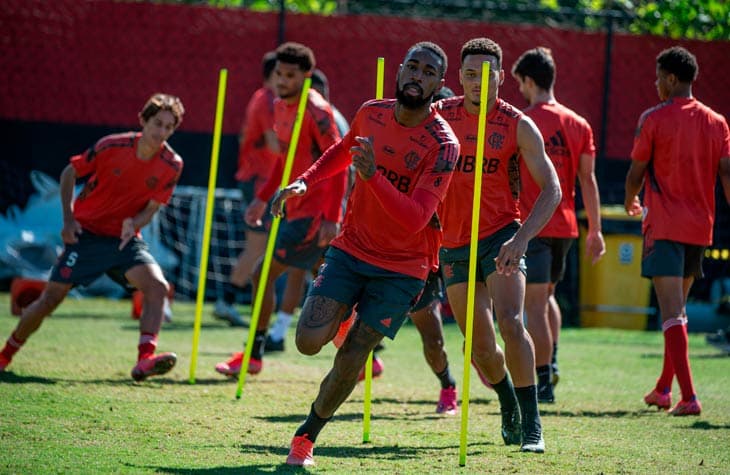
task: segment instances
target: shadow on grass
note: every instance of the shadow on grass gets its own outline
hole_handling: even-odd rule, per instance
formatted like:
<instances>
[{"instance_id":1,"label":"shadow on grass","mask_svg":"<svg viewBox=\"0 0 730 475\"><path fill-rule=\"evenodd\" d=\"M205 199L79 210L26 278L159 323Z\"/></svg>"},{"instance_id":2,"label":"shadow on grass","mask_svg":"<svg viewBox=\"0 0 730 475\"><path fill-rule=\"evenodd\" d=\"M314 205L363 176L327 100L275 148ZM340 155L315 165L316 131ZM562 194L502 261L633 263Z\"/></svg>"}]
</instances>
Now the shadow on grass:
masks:
<instances>
[{"instance_id":1,"label":"shadow on grass","mask_svg":"<svg viewBox=\"0 0 730 475\"><path fill-rule=\"evenodd\" d=\"M657 411L651 410L627 411L623 410L611 411L569 411L558 409L552 410L540 405L540 412L541 416L567 417L584 418L632 418L644 416L655 412Z\"/></svg>"},{"instance_id":2,"label":"shadow on grass","mask_svg":"<svg viewBox=\"0 0 730 475\"><path fill-rule=\"evenodd\" d=\"M715 425L708 421L696 421L691 425L686 428L692 429L703 430L730 430L730 424Z\"/></svg>"},{"instance_id":3,"label":"shadow on grass","mask_svg":"<svg viewBox=\"0 0 730 475\"><path fill-rule=\"evenodd\" d=\"M42 377L34 376L29 376L17 375L11 371L4 371L0 373L0 383L13 384L46 384L48 385L57 384L57 380Z\"/></svg>"},{"instance_id":4,"label":"shadow on grass","mask_svg":"<svg viewBox=\"0 0 730 475\"><path fill-rule=\"evenodd\" d=\"M173 322L164 323L161 332L174 331L184 331L188 332L194 327L193 322L188 321L184 322L179 322L171 321ZM229 329L234 330L245 330L241 327L232 327L225 323L208 322L206 323L201 323L201 330L207 329L218 330L225 330ZM139 322L130 319L129 321L124 323L120 327L121 330L130 331L139 331Z\"/></svg>"},{"instance_id":5,"label":"shadow on grass","mask_svg":"<svg viewBox=\"0 0 730 475\"><path fill-rule=\"evenodd\" d=\"M193 468L149 466L137 466L127 465L131 468L152 470L156 472L182 475L231 474L245 473L250 474L293 473L314 473L309 469L302 467L290 466L282 463L287 457L289 450L288 446L271 446L246 444L239 447L243 455L271 456L278 463L264 464L246 464L239 466L214 467L193 469ZM334 459L351 459L364 460L373 459L378 461L389 460L395 460L399 461L404 459L423 460L431 451L454 450L459 448L459 444L452 444L436 446L407 447L396 445L375 445L367 443L354 446L340 446L324 445L315 447L315 461L320 457L328 457ZM487 446L496 445L488 442L474 442L468 444L470 456L479 456L487 451Z\"/></svg>"}]
</instances>

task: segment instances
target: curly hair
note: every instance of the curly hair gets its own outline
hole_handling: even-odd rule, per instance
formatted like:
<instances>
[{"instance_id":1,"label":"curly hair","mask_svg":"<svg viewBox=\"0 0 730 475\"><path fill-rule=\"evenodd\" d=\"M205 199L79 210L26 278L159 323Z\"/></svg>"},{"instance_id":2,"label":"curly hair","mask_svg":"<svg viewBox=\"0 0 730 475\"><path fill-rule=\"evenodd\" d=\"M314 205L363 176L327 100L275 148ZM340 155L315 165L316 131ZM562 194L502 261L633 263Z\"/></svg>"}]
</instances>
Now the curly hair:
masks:
<instances>
[{"instance_id":1,"label":"curly hair","mask_svg":"<svg viewBox=\"0 0 730 475\"><path fill-rule=\"evenodd\" d=\"M305 72L309 72L314 68L316 63L313 51L308 47L302 44L294 42L287 42L280 45L276 50L276 60L285 63L298 65L301 70Z\"/></svg>"},{"instance_id":2,"label":"curly hair","mask_svg":"<svg viewBox=\"0 0 730 475\"><path fill-rule=\"evenodd\" d=\"M461 61L463 62L465 57L469 55L488 55L496 57L498 61L498 65L501 69L502 63L502 49L496 42L488 38L475 38L470 40L469 40L462 46L461 53Z\"/></svg>"}]
</instances>

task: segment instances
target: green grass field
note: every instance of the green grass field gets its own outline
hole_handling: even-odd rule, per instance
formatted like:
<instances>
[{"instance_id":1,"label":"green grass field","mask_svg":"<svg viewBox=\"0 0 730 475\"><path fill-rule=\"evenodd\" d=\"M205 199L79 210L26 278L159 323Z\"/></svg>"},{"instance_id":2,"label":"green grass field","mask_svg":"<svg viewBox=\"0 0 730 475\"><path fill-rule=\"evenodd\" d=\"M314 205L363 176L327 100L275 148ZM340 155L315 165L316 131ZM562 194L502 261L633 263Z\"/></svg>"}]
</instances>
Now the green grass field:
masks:
<instances>
[{"instance_id":1,"label":"green grass field","mask_svg":"<svg viewBox=\"0 0 730 475\"><path fill-rule=\"evenodd\" d=\"M203 316L196 384L188 384L194 312L194 304L175 303L175 322L164 325L158 350L178 353L178 366L168 375L136 384L128 376L136 358L137 324L129 318L130 302L99 299L67 300L26 345L0 379L0 473L34 474L59 473L169 473L174 474L307 473L283 464L293 432L303 420L335 352L330 344L317 357L300 356L289 339L286 352L267 356L263 373L247 378L242 400L235 400L235 382L216 375L212 366L243 346L246 330L230 328L212 318L207 307ZM544 455L525 454L503 445L499 433L499 409L495 394L483 387L473 373L466 466L459 467L460 418L434 414L439 386L423 359L419 335L411 323L401 330L396 341L386 341L384 374L373 382L371 443L362 444L363 385L359 385L321 434L315 447L316 473L391 473L404 474L445 473L614 474L632 473L691 474L730 473L730 359L705 344L702 335L690 335L690 345L695 382L705 412L699 417L674 418L646 407L640 398L652 387L660 369L663 345L661 333L595 329L565 329L560 344L561 381L556 390L557 403L541 406L547 451ZM445 328L452 369L462 391L461 335L454 324ZM9 315L9 295L0 293L0 337L3 343L17 321Z\"/></svg>"}]
</instances>

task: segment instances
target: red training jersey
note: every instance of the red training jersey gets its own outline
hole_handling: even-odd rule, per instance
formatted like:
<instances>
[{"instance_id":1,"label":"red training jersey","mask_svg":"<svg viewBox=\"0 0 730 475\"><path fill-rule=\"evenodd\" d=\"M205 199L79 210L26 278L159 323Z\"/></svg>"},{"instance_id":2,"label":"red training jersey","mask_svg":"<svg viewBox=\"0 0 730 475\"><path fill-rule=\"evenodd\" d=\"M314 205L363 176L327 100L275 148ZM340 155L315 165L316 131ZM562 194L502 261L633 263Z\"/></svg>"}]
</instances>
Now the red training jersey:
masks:
<instances>
[{"instance_id":1,"label":"red training jersey","mask_svg":"<svg viewBox=\"0 0 730 475\"><path fill-rule=\"evenodd\" d=\"M580 156L586 154L595 160L595 147L591 127L585 119L570 109L555 101L535 104L524 111L537 125L543 137L546 152L555 167L562 191L562 199L550 220L537 236L559 238L575 238L579 235L575 209L575 184L580 165ZM526 217L531 211L540 192L540 188L530 174L526 166L522 160L520 175L521 179L520 202L520 215Z\"/></svg>"},{"instance_id":2,"label":"red training jersey","mask_svg":"<svg viewBox=\"0 0 730 475\"><path fill-rule=\"evenodd\" d=\"M292 167L291 177L299 176L317 160L325 150L338 141L340 137L330 104L315 89L310 89ZM286 202L286 218L290 220L322 216L327 221L340 222L342 217L342 201L345 190L347 177L345 171L310 188L307 194L299 199ZM290 104L282 100L276 100L274 106L275 130L280 143L281 152L277 157L269 179L257 194L258 198L265 202L271 199L281 184L285 160L291 138L298 107L298 103Z\"/></svg>"},{"instance_id":3,"label":"red training jersey","mask_svg":"<svg viewBox=\"0 0 730 475\"><path fill-rule=\"evenodd\" d=\"M644 192L644 203L645 211L642 225L644 234L654 239L668 240L695 245L706 246L711 244L715 210L715 184L721 158L730 156L730 134L725 118L694 98L672 98L644 112L639 120L631 156L633 160L650 162L645 179Z\"/></svg>"},{"instance_id":4,"label":"red training jersey","mask_svg":"<svg viewBox=\"0 0 730 475\"><path fill-rule=\"evenodd\" d=\"M239 181L247 181L255 176L269 178L277 156L268 149L264 133L274 129L274 93L269 89L263 87L254 92L246 108L245 118L241 134L242 140L239 147L238 168L235 178Z\"/></svg>"},{"instance_id":5,"label":"red training jersey","mask_svg":"<svg viewBox=\"0 0 730 475\"><path fill-rule=\"evenodd\" d=\"M325 155L320 163L332 159L334 169L346 169L351 162L349 149L357 144L354 137L369 137L372 141L378 172L401 194L412 197L415 191L432 194L441 202L446 194L459 152L459 143L449 124L433 109L427 119L416 127L403 127L395 118L395 99L367 101L357 112L350 131L340 143ZM438 266L438 251L441 239L441 228L433 218L429 224L415 232L385 212L376 188L356 175L355 183L347 203L345 219L340 233L330 244L365 262L384 269L425 280L430 270ZM303 179L308 183L317 179L316 172L304 174Z\"/></svg>"},{"instance_id":6,"label":"red training jersey","mask_svg":"<svg viewBox=\"0 0 730 475\"><path fill-rule=\"evenodd\" d=\"M123 220L135 216L145 208L151 200L164 204L168 201L180 176L183 166L183 161L166 142L150 160L141 160L136 156L137 144L142 134L137 131L106 136L101 139L92 147L82 154L74 156L69 160L79 178L91 175L82 190L73 203L73 215L83 228L93 233L104 236L120 237Z\"/></svg>"},{"instance_id":7,"label":"red training jersey","mask_svg":"<svg viewBox=\"0 0 730 475\"><path fill-rule=\"evenodd\" d=\"M517 143L517 126L523 114L518 109L498 98L493 108L487 113L486 135L482 173L482 188L480 204L479 239L485 238L507 225L520 220L518 200L519 194L519 151ZM458 137L461 144L461 151L453 178L443 205L443 224L444 230L443 247L450 248L461 247L470 243L471 221L478 124L478 115L470 114L464 106L464 96L458 96L441 100L436 105L439 112L449 123Z\"/></svg>"}]
</instances>

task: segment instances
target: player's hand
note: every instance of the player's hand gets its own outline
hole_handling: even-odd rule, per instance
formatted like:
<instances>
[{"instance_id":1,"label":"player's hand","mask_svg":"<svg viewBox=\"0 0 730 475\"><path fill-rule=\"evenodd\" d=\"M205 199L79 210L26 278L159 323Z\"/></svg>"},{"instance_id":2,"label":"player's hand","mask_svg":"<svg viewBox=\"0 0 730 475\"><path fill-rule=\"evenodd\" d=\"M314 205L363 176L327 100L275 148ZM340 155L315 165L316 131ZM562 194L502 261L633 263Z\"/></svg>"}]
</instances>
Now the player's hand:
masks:
<instances>
[{"instance_id":1,"label":"player's hand","mask_svg":"<svg viewBox=\"0 0 730 475\"><path fill-rule=\"evenodd\" d=\"M592 265L595 265L605 253L605 242L602 233L598 231L593 232L589 231L586 237L586 243L585 254L587 258L591 258Z\"/></svg>"},{"instance_id":2,"label":"player's hand","mask_svg":"<svg viewBox=\"0 0 730 475\"><path fill-rule=\"evenodd\" d=\"M368 180L376 173L376 164L373 146L373 138L357 136L355 138L359 145L353 146L350 150L352 157L352 162L361 179Z\"/></svg>"},{"instance_id":3,"label":"player's hand","mask_svg":"<svg viewBox=\"0 0 730 475\"><path fill-rule=\"evenodd\" d=\"M272 215L278 217L282 217L283 213L283 207L286 200L294 196L301 196L307 192L307 186L305 182L301 180L297 180L276 193L272 201L271 212Z\"/></svg>"},{"instance_id":4,"label":"player's hand","mask_svg":"<svg viewBox=\"0 0 730 475\"><path fill-rule=\"evenodd\" d=\"M122 228L120 236L121 242L118 248L121 251L136 234L136 230L134 226L133 218L125 218L122 223Z\"/></svg>"},{"instance_id":5,"label":"player's hand","mask_svg":"<svg viewBox=\"0 0 730 475\"><path fill-rule=\"evenodd\" d=\"M71 220L65 221L61 233L62 239L64 243L69 244L74 244L78 242L78 236L82 234L83 230L79 222L72 218Z\"/></svg>"},{"instance_id":6,"label":"player's hand","mask_svg":"<svg viewBox=\"0 0 730 475\"><path fill-rule=\"evenodd\" d=\"M318 242L318 246L323 248L327 246L332 239L339 233L340 227L339 223L323 220L321 224L319 229Z\"/></svg>"},{"instance_id":7,"label":"player's hand","mask_svg":"<svg viewBox=\"0 0 730 475\"><path fill-rule=\"evenodd\" d=\"M631 198L627 197L625 201L624 206L626 211L629 216L640 216L643 212L641 204L639 197L635 195Z\"/></svg>"},{"instance_id":8,"label":"player's hand","mask_svg":"<svg viewBox=\"0 0 730 475\"><path fill-rule=\"evenodd\" d=\"M498 273L507 276L519 272L520 263L527 249L527 242L519 238L515 235L503 244L500 249L498 256L495 259L496 269Z\"/></svg>"},{"instance_id":9,"label":"player's hand","mask_svg":"<svg viewBox=\"0 0 730 475\"><path fill-rule=\"evenodd\" d=\"M244 219L246 223L250 226L262 226L262 218L266 210L266 202L263 201L257 198L254 198L247 208L245 212Z\"/></svg>"}]
</instances>

